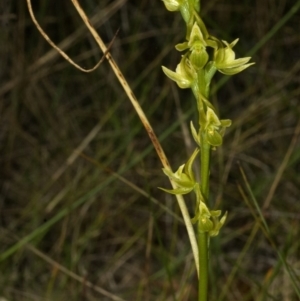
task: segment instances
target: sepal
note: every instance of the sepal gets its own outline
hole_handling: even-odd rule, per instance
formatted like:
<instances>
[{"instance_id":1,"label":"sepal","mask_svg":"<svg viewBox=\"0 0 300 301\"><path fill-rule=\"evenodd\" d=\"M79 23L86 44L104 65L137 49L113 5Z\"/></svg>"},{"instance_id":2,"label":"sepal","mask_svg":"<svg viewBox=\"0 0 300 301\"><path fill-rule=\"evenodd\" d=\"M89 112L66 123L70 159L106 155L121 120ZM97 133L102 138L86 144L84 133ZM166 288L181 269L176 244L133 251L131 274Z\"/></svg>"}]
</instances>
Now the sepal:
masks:
<instances>
[{"instance_id":1,"label":"sepal","mask_svg":"<svg viewBox=\"0 0 300 301\"><path fill-rule=\"evenodd\" d=\"M175 46L176 50L177 50L181 52L187 50L189 48L188 43L189 42L182 42L184 43L180 43L176 45Z\"/></svg>"},{"instance_id":2,"label":"sepal","mask_svg":"<svg viewBox=\"0 0 300 301\"><path fill-rule=\"evenodd\" d=\"M201 146L201 140L199 131L198 134L194 126L192 121L191 120L190 125L191 132L195 142L196 142L199 147Z\"/></svg>"}]
</instances>

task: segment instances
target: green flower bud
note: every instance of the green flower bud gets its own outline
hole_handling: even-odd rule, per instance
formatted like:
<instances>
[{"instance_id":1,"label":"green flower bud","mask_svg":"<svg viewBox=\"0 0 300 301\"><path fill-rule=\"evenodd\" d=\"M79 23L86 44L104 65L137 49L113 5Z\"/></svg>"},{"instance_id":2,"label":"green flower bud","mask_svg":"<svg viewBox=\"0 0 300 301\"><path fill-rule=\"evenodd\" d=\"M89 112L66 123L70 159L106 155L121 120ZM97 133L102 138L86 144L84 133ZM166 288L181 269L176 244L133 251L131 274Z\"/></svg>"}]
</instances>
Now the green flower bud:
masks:
<instances>
[{"instance_id":1,"label":"green flower bud","mask_svg":"<svg viewBox=\"0 0 300 301\"><path fill-rule=\"evenodd\" d=\"M187 25L189 23L191 18L193 14L193 7L190 5L189 0L183 0L181 5L180 7L180 11L183 18Z\"/></svg>"},{"instance_id":2,"label":"green flower bud","mask_svg":"<svg viewBox=\"0 0 300 301\"><path fill-rule=\"evenodd\" d=\"M242 71L250 66L254 64L255 63L248 63L248 62L251 58L252 57L248 57L237 59L235 59L235 53L232 49L238 41L238 39L237 39L230 44L227 43L229 42L223 41L223 42L226 46L227 47L218 48L214 53L214 59L216 68L222 73L228 75L233 75L238 73Z\"/></svg>"}]
</instances>

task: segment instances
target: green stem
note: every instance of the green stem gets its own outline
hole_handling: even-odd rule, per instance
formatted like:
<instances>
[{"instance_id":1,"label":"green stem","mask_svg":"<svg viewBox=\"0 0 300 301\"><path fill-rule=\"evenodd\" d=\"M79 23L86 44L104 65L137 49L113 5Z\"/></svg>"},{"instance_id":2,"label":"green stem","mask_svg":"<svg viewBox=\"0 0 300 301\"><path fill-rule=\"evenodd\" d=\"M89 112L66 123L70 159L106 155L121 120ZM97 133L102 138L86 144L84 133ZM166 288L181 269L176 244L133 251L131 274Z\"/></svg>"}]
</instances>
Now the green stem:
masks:
<instances>
[{"instance_id":1,"label":"green stem","mask_svg":"<svg viewBox=\"0 0 300 301\"><path fill-rule=\"evenodd\" d=\"M201 139L201 151L200 155L201 175L201 181L200 188L204 199L203 202L207 203L209 195L209 185L210 163L210 152L211 146L208 144L206 136L205 125L206 115L203 101L201 98L203 95L208 100L211 80L216 71L213 61L207 64L207 69L200 69L198 72L198 78L200 79L196 85L192 87L193 92L196 97L199 115L199 122ZM198 297L198 301L207 301L208 289L208 272L209 260L208 256L209 248L209 237L208 232L202 232L201 230L200 219L198 225L198 237L199 259L200 270L199 277L198 290L199 288Z\"/></svg>"},{"instance_id":2,"label":"green stem","mask_svg":"<svg viewBox=\"0 0 300 301\"><path fill-rule=\"evenodd\" d=\"M200 267L199 288L198 301L207 301L208 285L208 232L202 233L201 234L200 229L198 229L199 258ZM209 177L210 155L210 146L207 142L207 140L205 136L205 132L201 132L201 153L200 157L201 163L201 191L205 202L207 202L209 194ZM198 228L200 227L200 222L199 220Z\"/></svg>"},{"instance_id":3,"label":"green stem","mask_svg":"<svg viewBox=\"0 0 300 301\"><path fill-rule=\"evenodd\" d=\"M198 232L199 253L200 273L199 281L199 285L198 300L201 301L207 301L208 287L208 236L207 232L202 233Z\"/></svg>"},{"instance_id":4,"label":"green stem","mask_svg":"<svg viewBox=\"0 0 300 301\"><path fill-rule=\"evenodd\" d=\"M201 165L201 191L204 197L205 202L207 202L209 194L209 177L210 157L210 146L207 141L206 135L202 131L201 136L201 151L200 155Z\"/></svg>"}]
</instances>

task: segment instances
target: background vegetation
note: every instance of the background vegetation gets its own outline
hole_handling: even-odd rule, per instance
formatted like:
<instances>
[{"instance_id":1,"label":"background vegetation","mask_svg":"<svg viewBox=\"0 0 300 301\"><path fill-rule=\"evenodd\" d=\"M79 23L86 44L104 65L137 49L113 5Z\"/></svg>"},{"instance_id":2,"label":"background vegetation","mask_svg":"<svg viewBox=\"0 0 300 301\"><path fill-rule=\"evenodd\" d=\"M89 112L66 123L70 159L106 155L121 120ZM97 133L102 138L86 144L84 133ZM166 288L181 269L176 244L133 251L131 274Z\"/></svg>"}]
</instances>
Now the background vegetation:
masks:
<instances>
[{"instance_id":1,"label":"background vegetation","mask_svg":"<svg viewBox=\"0 0 300 301\"><path fill-rule=\"evenodd\" d=\"M84 74L76 70L60 57L39 34L29 18L25 1L1 1L0 6L0 179L0 300L16 300L150 300L194 300L197 293L197 279L190 247L175 198L157 189L169 185L147 135L106 61L94 73ZM202 0L202 15L211 33L228 41L240 38L236 50L239 56L245 56L251 51L256 65L223 83L222 76L216 78L212 100L221 113L221 117L233 119L233 125L227 132L223 146L213 153L211 203L229 212L229 218L220 235L212 240L210 300L297 300L290 277L278 257L277 248L286 260L299 284L300 270L300 199L300 151L297 139L299 132L300 59L299 12L290 13L293 5L300 6L296 0L241 1ZM108 43L120 27L119 33L112 48L112 53L133 89L156 131L174 168L183 163L193 147L187 125L196 112L191 93L177 89L163 74L160 65L174 68L179 56L172 46L184 39L184 27L180 16L166 11L161 1L109 0L93 1L80 1L103 39ZM45 1L32 2L37 18L49 36L83 67L91 67L102 55L78 16L70 1ZM269 233L262 231L253 199L239 168L245 172L247 180L270 229ZM185 200L193 208L192 200Z\"/></svg>"}]
</instances>

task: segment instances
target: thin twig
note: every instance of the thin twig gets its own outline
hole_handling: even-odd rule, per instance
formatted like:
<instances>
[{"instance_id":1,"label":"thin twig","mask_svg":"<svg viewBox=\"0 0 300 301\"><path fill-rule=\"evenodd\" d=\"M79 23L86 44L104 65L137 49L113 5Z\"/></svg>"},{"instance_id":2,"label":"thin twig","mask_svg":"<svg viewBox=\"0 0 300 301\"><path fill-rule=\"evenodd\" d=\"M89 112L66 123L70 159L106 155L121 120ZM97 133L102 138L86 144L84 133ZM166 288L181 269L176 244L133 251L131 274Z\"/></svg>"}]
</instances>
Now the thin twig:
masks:
<instances>
[{"instance_id":1,"label":"thin twig","mask_svg":"<svg viewBox=\"0 0 300 301\"><path fill-rule=\"evenodd\" d=\"M110 43L103 55L96 65L92 68L91 69L87 69L83 68L77 64L62 50L54 43L41 27L36 19L32 9L31 0L27 0L28 9L31 17L36 27L47 42L55 49L72 65L78 69L84 72L88 73L92 72L98 68L105 59L105 56L107 52L108 52L114 41L118 32L117 30L117 32Z\"/></svg>"}]
</instances>

